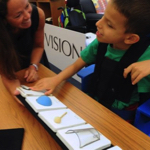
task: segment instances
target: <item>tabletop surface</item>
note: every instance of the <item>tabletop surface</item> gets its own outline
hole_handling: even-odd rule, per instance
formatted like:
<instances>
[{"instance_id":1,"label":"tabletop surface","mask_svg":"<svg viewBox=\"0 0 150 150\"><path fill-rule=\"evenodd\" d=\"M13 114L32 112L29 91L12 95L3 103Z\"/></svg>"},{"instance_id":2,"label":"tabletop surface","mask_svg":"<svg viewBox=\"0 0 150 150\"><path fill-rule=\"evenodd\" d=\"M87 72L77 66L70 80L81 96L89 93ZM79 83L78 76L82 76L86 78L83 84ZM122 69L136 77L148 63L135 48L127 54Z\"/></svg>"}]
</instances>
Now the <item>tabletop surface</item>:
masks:
<instances>
[{"instance_id":1,"label":"tabletop surface","mask_svg":"<svg viewBox=\"0 0 150 150\"><path fill-rule=\"evenodd\" d=\"M53 94L55 96L70 109L82 118L88 123L95 127L95 128L111 141L113 145L117 145L124 150L150 150L150 137L140 131L130 124L125 121L115 114L94 100L74 86L68 82L64 82L59 85L56 89ZM62 149L59 145L53 138L25 107L21 105L16 101L13 98L7 91L3 85L0 78L0 104L1 102L0 109L1 110L0 117L0 129L23 128L25 129L25 133L23 139L22 150L60 150ZM40 64L39 69L39 76L40 78L52 76L56 74L51 71ZM24 69L17 74L20 79L22 84L30 86L34 84L28 84L23 80L23 75Z\"/></svg>"}]
</instances>

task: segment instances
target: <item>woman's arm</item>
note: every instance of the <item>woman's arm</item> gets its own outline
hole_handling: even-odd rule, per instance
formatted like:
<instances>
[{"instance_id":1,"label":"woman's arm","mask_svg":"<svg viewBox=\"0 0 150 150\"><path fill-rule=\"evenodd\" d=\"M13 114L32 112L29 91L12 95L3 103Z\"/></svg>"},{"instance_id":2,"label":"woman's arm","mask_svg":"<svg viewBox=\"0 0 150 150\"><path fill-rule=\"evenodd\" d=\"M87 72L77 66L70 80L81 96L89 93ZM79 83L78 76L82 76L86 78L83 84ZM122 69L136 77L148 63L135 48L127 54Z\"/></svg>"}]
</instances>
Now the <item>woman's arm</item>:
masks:
<instances>
[{"instance_id":1,"label":"woman's arm","mask_svg":"<svg viewBox=\"0 0 150 150\"><path fill-rule=\"evenodd\" d=\"M33 49L31 55L31 59L30 63L32 64L36 64L38 66L39 63L41 59L44 49L44 31L45 19L45 15L42 9L41 9L37 7L39 14L39 25L35 34L34 41ZM30 65L26 72L25 73L24 79L25 77L26 79L26 81L29 82L33 82L37 80L38 79L38 75L36 69L33 65Z\"/></svg>"}]
</instances>

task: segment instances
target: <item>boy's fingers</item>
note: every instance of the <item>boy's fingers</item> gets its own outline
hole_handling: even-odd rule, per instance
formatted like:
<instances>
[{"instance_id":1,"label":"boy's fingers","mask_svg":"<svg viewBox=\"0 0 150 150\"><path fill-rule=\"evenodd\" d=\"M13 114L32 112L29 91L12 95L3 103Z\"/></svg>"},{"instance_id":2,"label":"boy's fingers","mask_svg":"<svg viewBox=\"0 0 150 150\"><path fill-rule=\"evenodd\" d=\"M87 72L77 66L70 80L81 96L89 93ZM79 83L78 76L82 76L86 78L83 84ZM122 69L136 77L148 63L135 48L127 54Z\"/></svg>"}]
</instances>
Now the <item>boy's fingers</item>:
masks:
<instances>
[{"instance_id":1,"label":"boy's fingers","mask_svg":"<svg viewBox=\"0 0 150 150\"><path fill-rule=\"evenodd\" d=\"M38 87L30 87L31 90L37 91L44 90L42 88Z\"/></svg>"},{"instance_id":2,"label":"boy's fingers","mask_svg":"<svg viewBox=\"0 0 150 150\"><path fill-rule=\"evenodd\" d=\"M49 90L44 93L46 95L50 95L52 92L52 90Z\"/></svg>"},{"instance_id":3,"label":"boy's fingers","mask_svg":"<svg viewBox=\"0 0 150 150\"><path fill-rule=\"evenodd\" d=\"M139 72L139 73L135 79L134 79L132 83L133 83L133 85L137 83L143 78L147 76L149 74L146 72Z\"/></svg>"},{"instance_id":4,"label":"boy's fingers","mask_svg":"<svg viewBox=\"0 0 150 150\"><path fill-rule=\"evenodd\" d=\"M138 77L137 75L137 79L136 77L132 82L133 86L134 85L139 82L142 78L142 76L140 74Z\"/></svg>"},{"instance_id":5,"label":"boy's fingers","mask_svg":"<svg viewBox=\"0 0 150 150\"><path fill-rule=\"evenodd\" d=\"M130 72L131 72L132 66L130 64L130 66L124 69L124 72L123 75L125 79Z\"/></svg>"},{"instance_id":6,"label":"boy's fingers","mask_svg":"<svg viewBox=\"0 0 150 150\"><path fill-rule=\"evenodd\" d=\"M133 81L139 76L139 72L137 71L136 71L132 73L131 76L131 80Z\"/></svg>"}]
</instances>

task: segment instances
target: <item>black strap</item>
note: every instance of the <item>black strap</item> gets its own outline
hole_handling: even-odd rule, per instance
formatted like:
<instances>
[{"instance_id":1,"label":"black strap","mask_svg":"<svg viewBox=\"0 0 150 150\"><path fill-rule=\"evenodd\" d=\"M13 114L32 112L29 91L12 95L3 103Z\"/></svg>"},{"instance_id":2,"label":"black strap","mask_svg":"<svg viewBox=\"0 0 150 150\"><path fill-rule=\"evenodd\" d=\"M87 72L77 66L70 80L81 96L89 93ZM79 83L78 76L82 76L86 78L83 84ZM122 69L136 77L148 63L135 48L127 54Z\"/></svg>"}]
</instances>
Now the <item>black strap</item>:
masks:
<instances>
[{"instance_id":1,"label":"black strap","mask_svg":"<svg viewBox=\"0 0 150 150\"><path fill-rule=\"evenodd\" d=\"M129 48L121 59L119 63L118 69L116 69L116 71L118 70L118 72L121 68L121 74L123 73L124 69L125 68L129 66L131 64L135 62L137 62L137 61L140 57L145 51L150 44L150 37L146 37L147 36L143 37L140 37L140 41L135 44L134 44Z\"/></svg>"},{"instance_id":2,"label":"black strap","mask_svg":"<svg viewBox=\"0 0 150 150\"><path fill-rule=\"evenodd\" d=\"M114 73L110 80L110 82L106 85L108 85L108 89L102 94L98 91L96 91L101 83L100 84L99 80L101 73L100 69L102 66L100 65L102 65L105 58L105 54L107 50L107 44L103 43L101 43L100 42L96 60L96 64L93 77L89 91L92 97L96 94L99 98L99 101L104 105L107 107L110 107L115 99L117 99L126 102L131 98L128 98L132 95L132 91L134 90L137 85L132 86L130 74L127 78L128 79L124 79L123 74L124 68L128 67L131 64L137 61L139 58L145 51L150 44L150 38L145 36L146 37L141 37L140 41L138 43L134 44L129 48L121 59L117 64L117 65L114 70Z\"/></svg>"},{"instance_id":3,"label":"black strap","mask_svg":"<svg viewBox=\"0 0 150 150\"><path fill-rule=\"evenodd\" d=\"M104 59L104 56L107 50L107 48L108 44L104 43L100 43L98 47L98 51L97 52L95 64L96 64L94 70L94 72L91 78L91 79L88 84L87 91L88 92L90 96L94 98L95 94L96 94L96 90L98 85L98 81L99 79L100 73L99 69Z\"/></svg>"},{"instance_id":4,"label":"black strap","mask_svg":"<svg viewBox=\"0 0 150 150\"><path fill-rule=\"evenodd\" d=\"M33 33L35 33L35 32L37 29L39 25L39 15L37 7L35 5L31 4L32 8L32 13L31 17L32 23L31 28Z\"/></svg>"}]
</instances>

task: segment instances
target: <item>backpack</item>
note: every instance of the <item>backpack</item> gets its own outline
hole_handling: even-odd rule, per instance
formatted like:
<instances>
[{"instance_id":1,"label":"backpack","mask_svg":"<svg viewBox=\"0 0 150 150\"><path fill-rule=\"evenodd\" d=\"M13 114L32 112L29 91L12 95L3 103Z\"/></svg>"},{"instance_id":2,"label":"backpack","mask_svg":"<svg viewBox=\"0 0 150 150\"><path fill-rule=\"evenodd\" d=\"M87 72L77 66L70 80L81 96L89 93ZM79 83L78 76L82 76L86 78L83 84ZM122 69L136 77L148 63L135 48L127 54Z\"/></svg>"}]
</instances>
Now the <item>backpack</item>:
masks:
<instances>
[{"instance_id":1,"label":"backpack","mask_svg":"<svg viewBox=\"0 0 150 150\"><path fill-rule=\"evenodd\" d=\"M66 28L72 30L81 32L85 33L86 31L86 18L84 12L80 9L78 9L80 5L78 0L73 3L69 1L66 2L69 2L69 4L66 4L65 7L59 7L58 10L62 9L62 13L61 14L58 18L58 23L59 27Z\"/></svg>"},{"instance_id":2,"label":"backpack","mask_svg":"<svg viewBox=\"0 0 150 150\"><path fill-rule=\"evenodd\" d=\"M65 8L61 7L57 8L59 9L63 9L62 13L61 14L58 18L58 23L59 27L66 28L65 21L66 20L67 20L65 16L66 16L65 13L66 15L67 13L67 17L70 12L70 9L65 6Z\"/></svg>"}]
</instances>

